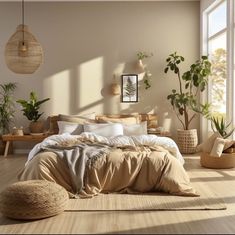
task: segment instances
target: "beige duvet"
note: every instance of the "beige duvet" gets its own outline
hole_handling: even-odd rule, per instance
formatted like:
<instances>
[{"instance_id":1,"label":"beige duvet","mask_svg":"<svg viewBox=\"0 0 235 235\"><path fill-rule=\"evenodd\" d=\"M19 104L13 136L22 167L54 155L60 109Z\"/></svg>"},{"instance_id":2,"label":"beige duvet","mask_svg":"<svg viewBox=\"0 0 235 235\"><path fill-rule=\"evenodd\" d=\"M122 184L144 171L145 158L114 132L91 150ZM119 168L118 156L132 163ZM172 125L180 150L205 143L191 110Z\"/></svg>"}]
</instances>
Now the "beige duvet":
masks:
<instances>
[{"instance_id":1,"label":"beige duvet","mask_svg":"<svg viewBox=\"0 0 235 235\"><path fill-rule=\"evenodd\" d=\"M159 146L154 146L154 148L144 147L132 150L125 148L113 148L110 153L97 159L94 164L86 166L84 178L84 185L82 190L79 194L80 197L91 197L100 193L109 193L113 192L126 193L131 193L160 191L169 193L173 195L188 196L199 196L191 186L189 178L181 163L165 149ZM52 152L40 152L33 159L29 161L18 177L21 180L42 179L55 182L61 185L72 194L74 194L74 190L72 186L70 174L65 161Z\"/></svg>"}]
</instances>

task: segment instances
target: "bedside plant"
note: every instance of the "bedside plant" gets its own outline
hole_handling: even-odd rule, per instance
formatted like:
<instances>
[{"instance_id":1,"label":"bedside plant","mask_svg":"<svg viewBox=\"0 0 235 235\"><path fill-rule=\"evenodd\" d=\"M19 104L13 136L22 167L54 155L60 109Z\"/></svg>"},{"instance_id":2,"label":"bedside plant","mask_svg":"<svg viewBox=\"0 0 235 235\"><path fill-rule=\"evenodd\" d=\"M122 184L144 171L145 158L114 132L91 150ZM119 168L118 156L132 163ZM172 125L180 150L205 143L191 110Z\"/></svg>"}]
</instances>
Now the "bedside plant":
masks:
<instances>
[{"instance_id":1,"label":"bedside plant","mask_svg":"<svg viewBox=\"0 0 235 235\"><path fill-rule=\"evenodd\" d=\"M176 52L170 55L166 60L167 64L164 71L166 74L170 70L175 73L178 81L179 86L179 90L173 89L171 93L167 97L171 104L175 112L178 119L182 125L184 131L185 130L184 134L188 133L186 138L182 135L182 139L188 140L190 144L189 135L190 131L197 135L197 130L190 130L190 124L197 114L201 114L207 118L210 118L210 104L208 103L203 104L198 100L198 95L204 91L208 83L208 77L211 73L211 64L207 56L203 56L193 64L191 65L189 70L185 72L181 75L179 65L184 61L184 57L179 55L178 56ZM181 150L184 153L191 153L195 152L195 148L197 144L197 137L194 137L195 141L191 141L193 146L191 147L186 144L188 142L182 143ZM183 132L180 130L178 134Z\"/></svg>"},{"instance_id":2,"label":"bedside plant","mask_svg":"<svg viewBox=\"0 0 235 235\"><path fill-rule=\"evenodd\" d=\"M21 99L16 101L18 103L22 106L23 115L26 116L29 121L31 121L29 128L31 133L42 133L44 128L43 123L42 121L38 121L40 117L41 117L43 113L39 113L40 106L44 103L50 99L48 98L42 100L38 100L35 92L31 92L29 101Z\"/></svg>"}]
</instances>

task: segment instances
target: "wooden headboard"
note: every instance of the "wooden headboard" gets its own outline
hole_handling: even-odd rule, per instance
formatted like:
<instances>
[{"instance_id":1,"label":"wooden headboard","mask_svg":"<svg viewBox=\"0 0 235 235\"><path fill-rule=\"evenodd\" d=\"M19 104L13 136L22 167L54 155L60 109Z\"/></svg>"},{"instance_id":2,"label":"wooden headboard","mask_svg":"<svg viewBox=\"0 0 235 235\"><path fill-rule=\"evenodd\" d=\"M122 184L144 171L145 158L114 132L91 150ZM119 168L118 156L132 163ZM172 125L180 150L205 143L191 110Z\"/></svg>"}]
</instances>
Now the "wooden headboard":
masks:
<instances>
[{"instance_id":1,"label":"wooden headboard","mask_svg":"<svg viewBox=\"0 0 235 235\"><path fill-rule=\"evenodd\" d=\"M137 116L138 115L141 122L142 121L147 121L148 130L150 128L156 128L158 123L157 119L157 115L155 114L122 114L118 115L108 114L104 114L103 116L117 118L121 118ZM57 134L59 130L58 126L57 121L59 121L59 116L57 115L53 115L55 116L50 116L48 117L49 127L49 132L52 134ZM98 117L102 115L96 115L96 117Z\"/></svg>"}]
</instances>

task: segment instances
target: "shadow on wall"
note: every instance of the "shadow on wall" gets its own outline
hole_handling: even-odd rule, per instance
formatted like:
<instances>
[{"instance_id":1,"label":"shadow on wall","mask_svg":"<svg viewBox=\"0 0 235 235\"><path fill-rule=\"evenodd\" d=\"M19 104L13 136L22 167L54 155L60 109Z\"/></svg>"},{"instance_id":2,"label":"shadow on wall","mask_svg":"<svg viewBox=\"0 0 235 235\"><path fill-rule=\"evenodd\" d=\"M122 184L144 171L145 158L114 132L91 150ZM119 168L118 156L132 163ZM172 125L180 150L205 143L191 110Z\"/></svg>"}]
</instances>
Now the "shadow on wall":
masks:
<instances>
[{"instance_id":1,"label":"shadow on wall","mask_svg":"<svg viewBox=\"0 0 235 235\"><path fill-rule=\"evenodd\" d=\"M110 68L110 65L105 62L104 56L100 56L85 62L83 62L73 68L59 72L44 79L43 84L43 96L49 96L51 100L49 105L48 103L46 112L53 114L61 113L76 114L93 111L97 113L113 114L118 113L129 113L138 112L142 113L155 112L157 111L154 87L147 90L145 90L143 80L139 80L139 102L134 104L130 103L121 103L121 96L113 96L110 92L110 86L113 81L111 74L115 74L115 81L121 85L121 74L131 73L135 73L133 63L118 63L117 67L110 71L110 69L106 69L106 67Z\"/></svg>"}]
</instances>

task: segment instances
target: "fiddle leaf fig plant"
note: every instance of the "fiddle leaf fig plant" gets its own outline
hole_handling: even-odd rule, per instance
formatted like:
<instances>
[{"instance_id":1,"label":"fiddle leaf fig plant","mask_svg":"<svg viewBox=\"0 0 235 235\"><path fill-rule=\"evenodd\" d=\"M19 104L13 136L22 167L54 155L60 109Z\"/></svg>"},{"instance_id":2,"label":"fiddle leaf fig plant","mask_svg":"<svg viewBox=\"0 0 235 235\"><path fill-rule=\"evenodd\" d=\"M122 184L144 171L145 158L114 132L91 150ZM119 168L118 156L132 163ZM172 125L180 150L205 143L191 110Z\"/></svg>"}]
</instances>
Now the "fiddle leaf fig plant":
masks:
<instances>
[{"instance_id":1,"label":"fiddle leaf fig plant","mask_svg":"<svg viewBox=\"0 0 235 235\"><path fill-rule=\"evenodd\" d=\"M208 103L203 104L200 102L198 97L199 93L205 91L206 87L208 83L208 77L211 73L211 64L207 56L203 56L193 64L191 65L189 70L185 72L181 75L180 64L185 61L184 57L179 55L176 52L170 55L166 60L167 64L164 70L165 73L168 73L168 71L172 71L176 76L179 86L178 90L172 88L172 92L167 97L171 104L178 118L182 125L184 130L189 130L190 124L195 117L197 113L201 114L209 119L210 117L210 104Z\"/></svg>"}]
</instances>

